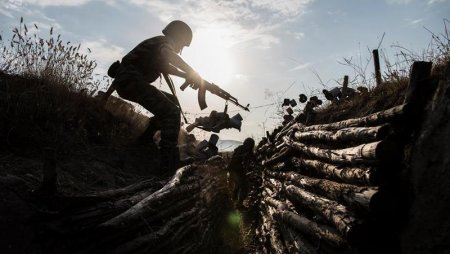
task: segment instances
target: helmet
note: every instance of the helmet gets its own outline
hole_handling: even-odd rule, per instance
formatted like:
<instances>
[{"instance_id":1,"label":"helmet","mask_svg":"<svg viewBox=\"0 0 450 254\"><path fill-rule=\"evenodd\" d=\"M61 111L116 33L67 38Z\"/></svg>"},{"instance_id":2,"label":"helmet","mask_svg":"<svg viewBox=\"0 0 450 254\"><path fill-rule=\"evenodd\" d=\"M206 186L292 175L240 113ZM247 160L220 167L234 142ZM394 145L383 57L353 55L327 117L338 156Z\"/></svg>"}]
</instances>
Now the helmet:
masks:
<instances>
[{"instance_id":1,"label":"helmet","mask_svg":"<svg viewBox=\"0 0 450 254\"><path fill-rule=\"evenodd\" d=\"M189 46L192 40L193 34L191 29L185 22L178 20L176 20L171 22L162 30L163 34L172 38L183 45L184 46Z\"/></svg>"},{"instance_id":2,"label":"helmet","mask_svg":"<svg viewBox=\"0 0 450 254\"><path fill-rule=\"evenodd\" d=\"M254 147L255 143L254 139L250 138L246 138L243 143L243 146L250 150L252 150Z\"/></svg>"}]
</instances>

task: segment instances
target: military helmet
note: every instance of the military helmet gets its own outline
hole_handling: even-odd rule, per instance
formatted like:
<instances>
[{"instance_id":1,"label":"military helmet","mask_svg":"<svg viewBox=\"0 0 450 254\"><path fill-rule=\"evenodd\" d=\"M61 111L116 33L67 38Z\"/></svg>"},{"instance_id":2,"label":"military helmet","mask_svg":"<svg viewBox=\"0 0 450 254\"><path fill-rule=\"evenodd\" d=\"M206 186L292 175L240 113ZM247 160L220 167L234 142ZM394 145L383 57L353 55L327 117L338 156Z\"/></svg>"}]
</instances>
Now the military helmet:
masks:
<instances>
[{"instance_id":1,"label":"military helmet","mask_svg":"<svg viewBox=\"0 0 450 254\"><path fill-rule=\"evenodd\" d=\"M246 138L243 143L243 146L250 150L252 150L254 147L255 143L254 139L250 138Z\"/></svg>"},{"instance_id":2,"label":"military helmet","mask_svg":"<svg viewBox=\"0 0 450 254\"><path fill-rule=\"evenodd\" d=\"M162 30L163 34L172 38L183 45L184 46L190 46L190 44L192 40L193 34L191 29L185 22L178 20L176 20L171 22Z\"/></svg>"}]
</instances>

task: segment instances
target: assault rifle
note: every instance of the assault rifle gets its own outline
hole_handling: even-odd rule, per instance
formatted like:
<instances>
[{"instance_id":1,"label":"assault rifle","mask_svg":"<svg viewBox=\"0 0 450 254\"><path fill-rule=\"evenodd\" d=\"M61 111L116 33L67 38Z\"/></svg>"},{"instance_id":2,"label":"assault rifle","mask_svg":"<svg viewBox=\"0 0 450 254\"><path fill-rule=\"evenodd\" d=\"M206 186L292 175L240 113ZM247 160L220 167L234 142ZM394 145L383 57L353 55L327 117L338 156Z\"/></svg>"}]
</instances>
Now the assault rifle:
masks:
<instances>
[{"instance_id":1,"label":"assault rifle","mask_svg":"<svg viewBox=\"0 0 450 254\"><path fill-rule=\"evenodd\" d=\"M218 86L205 80L202 80L200 84L193 84L190 82L186 80L180 87L180 88L183 92L185 90L187 86L189 86L195 90L199 89L198 94L198 102L201 110L205 109L207 106L205 98L207 90L213 94L214 94L222 98L226 101L230 101L231 102L237 106L247 111L249 111L249 104L246 106L239 104L238 100L227 92L222 89Z\"/></svg>"}]
</instances>

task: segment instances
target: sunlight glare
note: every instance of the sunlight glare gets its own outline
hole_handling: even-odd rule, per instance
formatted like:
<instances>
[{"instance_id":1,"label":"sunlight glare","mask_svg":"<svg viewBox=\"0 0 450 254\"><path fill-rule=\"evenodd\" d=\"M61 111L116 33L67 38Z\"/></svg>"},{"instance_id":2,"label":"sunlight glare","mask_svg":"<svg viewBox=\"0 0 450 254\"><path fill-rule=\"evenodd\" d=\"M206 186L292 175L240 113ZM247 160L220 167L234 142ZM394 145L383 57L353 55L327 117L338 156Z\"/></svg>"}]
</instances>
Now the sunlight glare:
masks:
<instances>
[{"instance_id":1,"label":"sunlight glare","mask_svg":"<svg viewBox=\"0 0 450 254\"><path fill-rule=\"evenodd\" d=\"M230 47L233 43L226 37L232 32L225 28L219 29L204 28L195 31L193 40L191 46L184 49L182 57L206 80L215 83L220 86L228 86L232 80L234 73L234 61Z\"/></svg>"}]
</instances>

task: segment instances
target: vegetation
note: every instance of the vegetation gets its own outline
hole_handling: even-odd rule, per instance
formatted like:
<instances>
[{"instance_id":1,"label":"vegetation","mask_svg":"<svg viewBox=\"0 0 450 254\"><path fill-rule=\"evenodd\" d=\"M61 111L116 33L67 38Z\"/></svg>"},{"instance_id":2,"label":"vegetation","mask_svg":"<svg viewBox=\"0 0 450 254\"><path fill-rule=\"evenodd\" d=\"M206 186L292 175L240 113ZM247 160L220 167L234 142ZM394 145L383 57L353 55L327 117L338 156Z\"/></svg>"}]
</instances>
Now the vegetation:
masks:
<instances>
[{"instance_id":1,"label":"vegetation","mask_svg":"<svg viewBox=\"0 0 450 254\"><path fill-rule=\"evenodd\" d=\"M97 63L79 50L82 45L72 46L70 42L63 42L60 35L55 36L52 27L47 38L41 37L39 29L34 23L32 32L21 19L19 27L14 28L12 38L7 41L1 37L0 44L0 95L0 123L0 138L7 144L7 148L19 151L32 150L39 150L45 147L52 147L62 152L77 149L86 149L91 144L110 146L117 146L136 135L136 120L131 106L119 107L114 116L103 107L98 100L91 96L97 91L101 82L108 82L107 78L99 79L92 73Z\"/></svg>"},{"instance_id":2,"label":"vegetation","mask_svg":"<svg viewBox=\"0 0 450 254\"><path fill-rule=\"evenodd\" d=\"M43 151L52 151L58 164L58 186L73 195L99 189L113 192L118 188L147 177L156 163L149 155L157 151L140 148L130 151L133 147L129 144L139 132L137 127L141 122L127 104L112 114L92 95L96 92L101 81L96 79L92 72L97 64L80 51L81 45L73 46L68 42L63 42L59 35L55 37L51 28L47 39L38 36L39 28L33 25L35 33L30 34L29 29L21 19L19 27L14 29L11 40L7 41L0 37L0 142L7 145L0 147L0 172L19 175L32 186L37 186L40 181ZM354 98L326 105L319 109L315 123L333 122L347 118L361 116L394 106L402 103L408 78L408 72L388 64L389 68L384 76L384 83ZM403 65L408 66L415 60L428 60L431 55L435 64L434 75L441 75L443 69L450 58L449 35L446 28L443 35L434 35L429 54L423 54L419 57L410 52L401 51L399 56L404 58ZM231 239L239 246L243 240L248 248L254 248L258 243L254 242L253 226L245 225L244 239ZM109 211L118 212L106 204L94 210L93 215L110 216ZM204 181L206 186L209 181L205 174L200 174L191 179L189 174L185 180ZM250 208L255 205L252 216L260 212L254 197L247 199ZM161 187L160 182L155 179L149 179L153 189L148 190L147 195ZM241 218L238 213L234 213L229 217L231 226L239 223ZM202 199L207 201L215 199L205 194L217 193L217 188L211 188L215 191L203 191L206 197ZM159 202L169 207L179 200L171 200L171 202ZM228 231L235 237L236 227L231 227ZM90 200L86 207L93 208L94 200ZM256 168L253 173L259 173L262 169ZM147 226L139 223L136 225L141 228ZM198 209L206 210L202 203ZM124 197L135 193L125 192ZM118 208L122 207L123 203L117 202ZM190 201L195 201L196 196L192 196ZM129 232L122 231L130 237ZM260 194L255 190L254 195ZM229 198L225 192L224 197Z\"/></svg>"},{"instance_id":3,"label":"vegetation","mask_svg":"<svg viewBox=\"0 0 450 254\"><path fill-rule=\"evenodd\" d=\"M409 69L415 61L426 61L433 62L433 77L440 79L444 69L450 60L450 34L447 27L449 21L444 19L444 32L439 34L431 33L431 41L428 47L421 53L414 52L398 45L394 46L398 50L396 54L396 61L392 62L385 54L382 54L385 64L386 69L382 76L383 83L377 87L374 83L374 79L369 76L375 74L367 74L368 67L371 63L371 59L367 60L366 64L356 63L350 59L344 59L343 64L348 66L355 72L354 76L350 82L350 86L361 86L369 88L367 93L359 93L351 99L339 101L338 103L327 103L318 109L318 113L315 122L318 123L324 123L346 119L353 117L359 117L389 108L402 103L409 80Z\"/></svg>"}]
</instances>

